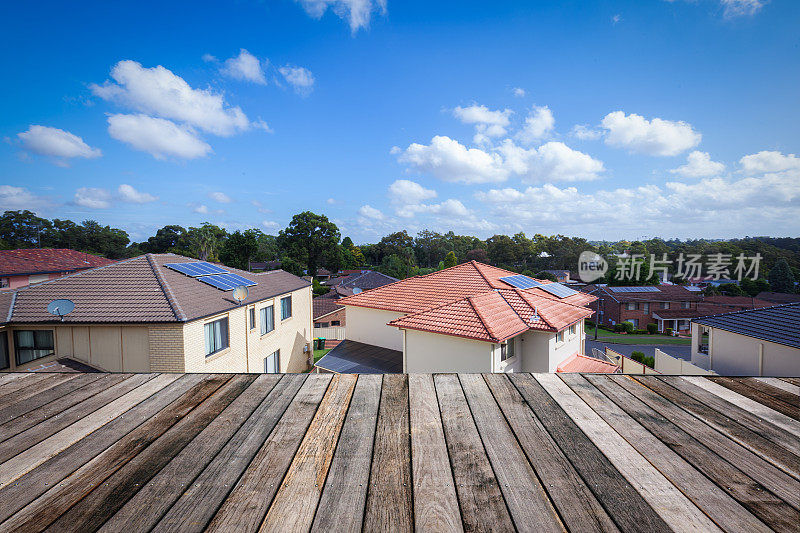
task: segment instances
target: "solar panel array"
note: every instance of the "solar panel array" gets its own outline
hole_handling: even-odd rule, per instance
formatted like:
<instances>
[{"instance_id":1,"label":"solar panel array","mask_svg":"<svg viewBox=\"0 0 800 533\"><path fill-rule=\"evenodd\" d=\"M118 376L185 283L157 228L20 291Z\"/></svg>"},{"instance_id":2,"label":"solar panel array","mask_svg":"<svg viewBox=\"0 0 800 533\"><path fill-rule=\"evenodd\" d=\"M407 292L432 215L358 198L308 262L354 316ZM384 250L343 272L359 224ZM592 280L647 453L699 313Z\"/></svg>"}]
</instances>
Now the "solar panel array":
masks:
<instances>
[{"instance_id":1,"label":"solar panel array","mask_svg":"<svg viewBox=\"0 0 800 533\"><path fill-rule=\"evenodd\" d=\"M166 267L191 277L199 277L209 275L229 273L228 271L214 264L206 262L186 262L184 263L177 263L165 264Z\"/></svg>"},{"instance_id":2,"label":"solar panel array","mask_svg":"<svg viewBox=\"0 0 800 533\"><path fill-rule=\"evenodd\" d=\"M660 292L659 287L651 286L620 286L618 287L608 287L608 291L609 290L613 292L624 293L652 292Z\"/></svg>"},{"instance_id":3,"label":"solar panel array","mask_svg":"<svg viewBox=\"0 0 800 533\"><path fill-rule=\"evenodd\" d=\"M197 279L200 281L215 287L224 291L232 290L238 286L242 285L249 286L253 286L258 283L233 273L226 273L217 275L203 276Z\"/></svg>"},{"instance_id":4,"label":"solar panel array","mask_svg":"<svg viewBox=\"0 0 800 533\"><path fill-rule=\"evenodd\" d=\"M502 281L516 288L525 289L536 287L542 285L541 283L527 276L521 275L514 275L498 278Z\"/></svg>"},{"instance_id":5,"label":"solar panel array","mask_svg":"<svg viewBox=\"0 0 800 533\"><path fill-rule=\"evenodd\" d=\"M701 287L693 286L687 286L686 289L687 290L694 292L699 292L703 290Z\"/></svg>"},{"instance_id":6,"label":"solar panel array","mask_svg":"<svg viewBox=\"0 0 800 533\"><path fill-rule=\"evenodd\" d=\"M559 298L565 298L577 294L578 291L576 291L559 283L553 283L545 284L541 284L539 288L548 292Z\"/></svg>"}]
</instances>

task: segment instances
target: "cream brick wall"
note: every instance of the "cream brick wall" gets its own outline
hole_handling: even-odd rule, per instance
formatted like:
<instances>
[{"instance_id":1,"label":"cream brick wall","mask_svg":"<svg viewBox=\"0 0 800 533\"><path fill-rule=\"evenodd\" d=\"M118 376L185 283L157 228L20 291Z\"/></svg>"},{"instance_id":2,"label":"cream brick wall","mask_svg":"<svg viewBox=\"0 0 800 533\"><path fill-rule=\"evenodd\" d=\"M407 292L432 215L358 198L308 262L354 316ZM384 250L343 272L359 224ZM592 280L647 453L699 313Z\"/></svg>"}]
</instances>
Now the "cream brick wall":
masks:
<instances>
[{"instance_id":1,"label":"cream brick wall","mask_svg":"<svg viewBox=\"0 0 800 533\"><path fill-rule=\"evenodd\" d=\"M164 324L162 325L150 325L148 329L149 333L150 368L152 372L185 372L184 353L184 326L181 324Z\"/></svg>"}]
</instances>

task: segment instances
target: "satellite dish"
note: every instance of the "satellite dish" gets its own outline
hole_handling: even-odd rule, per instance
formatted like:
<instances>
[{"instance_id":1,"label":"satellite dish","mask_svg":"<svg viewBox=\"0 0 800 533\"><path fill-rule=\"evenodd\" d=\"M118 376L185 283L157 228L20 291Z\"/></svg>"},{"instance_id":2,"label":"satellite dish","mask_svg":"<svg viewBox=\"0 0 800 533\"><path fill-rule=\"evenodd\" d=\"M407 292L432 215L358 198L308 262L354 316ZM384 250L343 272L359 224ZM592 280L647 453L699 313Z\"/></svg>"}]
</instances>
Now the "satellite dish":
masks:
<instances>
[{"instance_id":1,"label":"satellite dish","mask_svg":"<svg viewBox=\"0 0 800 533\"><path fill-rule=\"evenodd\" d=\"M75 304L71 300L65 299L58 299L51 302L47 305L47 311L51 314L55 315L59 317L62 322L64 319L63 317L68 314L74 310Z\"/></svg>"},{"instance_id":2,"label":"satellite dish","mask_svg":"<svg viewBox=\"0 0 800 533\"><path fill-rule=\"evenodd\" d=\"M358 288L353 288L353 295L358 294L362 292L362 289Z\"/></svg>"},{"instance_id":3,"label":"satellite dish","mask_svg":"<svg viewBox=\"0 0 800 533\"><path fill-rule=\"evenodd\" d=\"M233 291L233 298L240 304L245 300L246 300L249 294L249 291L246 285L238 285Z\"/></svg>"}]
</instances>

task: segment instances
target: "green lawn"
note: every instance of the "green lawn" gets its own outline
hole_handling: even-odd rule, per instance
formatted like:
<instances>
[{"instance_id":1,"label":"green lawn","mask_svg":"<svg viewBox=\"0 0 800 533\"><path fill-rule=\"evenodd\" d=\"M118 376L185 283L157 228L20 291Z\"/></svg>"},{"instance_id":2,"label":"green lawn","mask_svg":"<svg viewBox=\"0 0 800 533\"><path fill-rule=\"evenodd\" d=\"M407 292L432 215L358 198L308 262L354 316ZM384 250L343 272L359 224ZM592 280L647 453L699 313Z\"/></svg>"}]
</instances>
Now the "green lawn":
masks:
<instances>
[{"instance_id":1,"label":"green lawn","mask_svg":"<svg viewBox=\"0 0 800 533\"><path fill-rule=\"evenodd\" d=\"M654 344L677 345L691 345L691 339L685 339L657 334L653 335L631 335L615 333L600 329L598 332L598 340L600 341L613 343L633 345L640 344ZM595 335L594 328L586 327L586 339L593 340Z\"/></svg>"},{"instance_id":2,"label":"green lawn","mask_svg":"<svg viewBox=\"0 0 800 533\"><path fill-rule=\"evenodd\" d=\"M322 350L317 349L319 350L314 350L314 363L315 363L322 357L330 351L330 349L320 349Z\"/></svg>"}]
</instances>

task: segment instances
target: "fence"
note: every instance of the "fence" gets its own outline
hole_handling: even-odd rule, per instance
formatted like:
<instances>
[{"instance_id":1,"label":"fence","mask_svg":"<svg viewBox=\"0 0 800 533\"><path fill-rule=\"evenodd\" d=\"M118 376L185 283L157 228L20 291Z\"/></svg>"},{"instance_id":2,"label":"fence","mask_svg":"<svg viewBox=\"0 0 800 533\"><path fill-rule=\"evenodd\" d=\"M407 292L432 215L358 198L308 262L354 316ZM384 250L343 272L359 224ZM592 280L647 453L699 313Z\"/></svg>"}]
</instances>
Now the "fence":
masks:
<instances>
[{"instance_id":1,"label":"fence","mask_svg":"<svg viewBox=\"0 0 800 533\"><path fill-rule=\"evenodd\" d=\"M334 340L345 340L345 326L332 326L334 327L320 328L314 328L313 332L314 338L322 338Z\"/></svg>"},{"instance_id":2,"label":"fence","mask_svg":"<svg viewBox=\"0 0 800 533\"><path fill-rule=\"evenodd\" d=\"M657 348L655 350L655 367L661 374L684 375L712 375L716 373L704 369L685 360L673 357Z\"/></svg>"}]
</instances>

